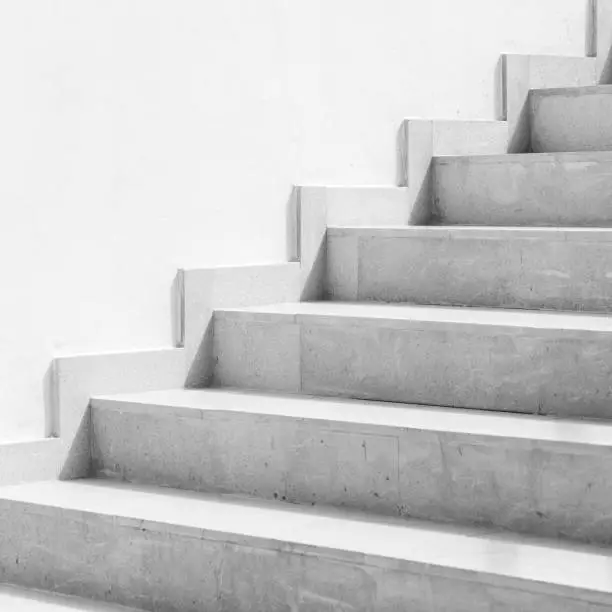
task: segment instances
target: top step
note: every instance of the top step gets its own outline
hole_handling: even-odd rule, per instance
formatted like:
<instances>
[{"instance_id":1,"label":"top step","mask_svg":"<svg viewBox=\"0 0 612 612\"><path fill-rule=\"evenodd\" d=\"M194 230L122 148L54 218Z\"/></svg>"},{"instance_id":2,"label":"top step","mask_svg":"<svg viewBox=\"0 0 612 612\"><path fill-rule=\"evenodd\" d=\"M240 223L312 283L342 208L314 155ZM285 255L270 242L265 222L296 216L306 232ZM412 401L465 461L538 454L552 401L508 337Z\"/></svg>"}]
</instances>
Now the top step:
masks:
<instances>
[{"instance_id":1,"label":"top step","mask_svg":"<svg viewBox=\"0 0 612 612\"><path fill-rule=\"evenodd\" d=\"M529 104L529 114L531 125L531 148L534 153L551 152L606 151L612 150L612 84L586 87L547 89L538 89L530 91Z\"/></svg>"}]
</instances>

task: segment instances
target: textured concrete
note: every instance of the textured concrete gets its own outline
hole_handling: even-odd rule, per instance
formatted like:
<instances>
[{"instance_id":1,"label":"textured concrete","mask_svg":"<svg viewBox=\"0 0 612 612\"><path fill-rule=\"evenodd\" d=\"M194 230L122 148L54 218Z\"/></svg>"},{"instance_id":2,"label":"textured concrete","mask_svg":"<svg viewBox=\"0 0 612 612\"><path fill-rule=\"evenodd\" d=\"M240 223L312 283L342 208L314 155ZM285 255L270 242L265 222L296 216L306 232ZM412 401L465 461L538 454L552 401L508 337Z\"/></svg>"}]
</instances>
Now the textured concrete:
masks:
<instances>
[{"instance_id":1,"label":"textured concrete","mask_svg":"<svg viewBox=\"0 0 612 612\"><path fill-rule=\"evenodd\" d=\"M208 390L176 390L92 399L93 465L95 476L132 482L200 491L238 494L299 504L342 506L380 514L468 523L482 523L543 536L571 538L607 544L612 543L612 517L608 483L612 478L612 425L607 424L423 407L406 405Z\"/></svg>"},{"instance_id":2,"label":"textured concrete","mask_svg":"<svg viewBox=\"0 0 612 612\"><path fill-rule=\"evenodd\" d=\"M531 131L531 147L533 152L594 151L603 151L612 150L612 85L590 87L534 90L530 92L529 107Z\"/></svg>"},{"instance_id":3,"label":"textured concrete","mask_svg":"<svg viewBox=\"0 0 612 612\"><path fill-rule=\"evenodd\" d=\"M176 290L179 306L177 314L181 322L183 344L185 349L185 359L187 371L186 384L193 387L206 386L210 380L212 366L212 344L211 329L213 308L236 307L265 304L280 301L300 299L301 287L300 263L282 263L245 266L221 267L186 270L180 270L177 277Z\"/></svg>"},{"instance_id":4,"label":"textured concrete","mask_svg":"<svg viewBox=\"0 0 612 612\"><path fill-rule=\"evenodd\" d=\"M529 90L550 87L577 87L597 84L597 62L596 58L553 56L555 55L527 55L507 54L502 56L501 69L501 117L507 120L510 140L508 150L511 154L529 151L530 141L529 116L527 109Z\"/></svg>"},{"instance_id":5,"label":"textured concrete","mask_svg":"<svg viewBox=\"0 0 612 612\"><path fill-rule=\"evenodd\" d=\"M90 460L89 443L89 402L92 395L104 393L120 393L181 387L185 380L185 355L182 349L169 348L155 350L66 357L57 358L53 363L52 390L53 399L50 422L50 432L61 439L62 449L58 464L62 478L81 477L88 473ZM58 458L51 454L48 459L55 462Z\"/></svg>"},{"instance_id":6,"label":"textured concrete","mask_svg":"<svg viewBox=\"0 0 612 612\"><path fill-rule=\"evenodd\" d=\"M417 224L428 223L431 213L431 161L434 156L454 154L458 155L504 153L507 147L508 133L506 122L486 121L405 119L398 133L398 184L407 188L407 196L405 202L403 223ZM351 223L330 216L330 225ZM385 223L379 220L376 224Z\"/></svg>"},{"instance_id":7,"label":"textured concrete","mask_svg":"<svg viewBox=\"0 0 612 612\"><path fill-rule=\"evenodd\" d=\"M181 612L314 611L346 609L362 612L401 610L427 610L431 612L472 612L476 610L520 610L524 612L603 612L612 602L611 557L600 549L578 546L557 547L538 541L481 531L435 527L426 523L367 519L362 515L336 511L300 510L284 505L246 502L192 494L81 481L20 487L0 491L0 566L5 579L30 587L35 586L133 606L152 611Z\"/></svg>"},{"instance_id":8,"label":"textured concrete","mask_svg":"<svg viewBox=\"0 0 612 612\"><path fill-rule=\"evenodd\" d=\"M422 404L569 416L611 417L612 343L612 319L602 316L493 309L427 307L329 302L286 304L256 309L218 311L215 316L215 349L218 362L214 380L219 385Z\"/></svg>"},{"instance_id":9,"label":"textured concrete","mask_svg":"<svg viewBox=\"0 0 612 612\"><path fill-rule=\"evenodd\" d=\"M47 417L48 438L0 444L0 486L25 482L32 482L61 477L66 478L82 477L88 473L90 462L89 433L89 403L91 395L105 393L122 393L180 387L185 379L184 352L180 349L169 349L61 357L54 360L45 383L48 396Z\"/></svg>"},{"instance_id":10,"label":"textured concrete","mask_svg":"<svg viewBox=\"0 0 612 612\"><path fill-rule=\"evenodd\" d=\"M612 310L612 229L505 228L405 227L380 228L330 228L328 232L327 265L327 293L332 299L353 301L372 300L438 305L451 305L606 312Z\"/></svg>"},{"instance_id":11,"label":"textured concrete","mask_svg":"<svg viewBox=\"0 0 612 612\"><path fill-rule=\"evenodd\" d=\"M611 192L609 186L612 175L612 153L558 153L553 154L437 158L434 162L434 221L442 224L516 226L527 225L550 226L612 226Z\"/></svg>"},{"instance_id":12,"label":"textured concrete","mask_svg":"<svg viewBox=\"0 0 612 612\"><path fill-rule=\"evenodd\" d=\"M299 261L299 299L307 301L321 299L324 293L326 246L326 231L329 224L338 223L360 226L377 225L382 223L403 224L409 220L409 205L410 197L408 189L399 187L355 186L338 186L334 187L314 186L304 186L294 189L289 215L292 223L289 229L290 257L292 261ZM268 278L266 282L268 287L262 290L261 286L250 287L256 301L262 293L282 290L283 278ZM194 312L202 318L202 312L206 312L209 321L211 303L199 305ZM284 299L291 300L290 295L285 295ZM239 282L237 287L242 287L243 283Z\"/></svg>"}]
</instances>

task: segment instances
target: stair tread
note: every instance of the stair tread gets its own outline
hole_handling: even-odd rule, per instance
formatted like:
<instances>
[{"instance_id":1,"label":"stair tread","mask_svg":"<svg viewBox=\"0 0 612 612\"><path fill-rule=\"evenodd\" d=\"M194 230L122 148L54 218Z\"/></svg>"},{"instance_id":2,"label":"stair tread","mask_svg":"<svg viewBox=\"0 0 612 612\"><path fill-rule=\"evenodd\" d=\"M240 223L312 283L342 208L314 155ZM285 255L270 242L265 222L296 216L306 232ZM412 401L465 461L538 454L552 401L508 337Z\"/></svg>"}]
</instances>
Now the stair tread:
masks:
<instances>
[{"instance_id":1,"label":"stair tread","mask_svg":"<svg viewBox=\"0 0 612 612\"><path fill-rule=\"evenodd\" d=\"M0 609L9 612L127 612L136 612L136 609L75 597L58 595L53 593L36 591L7 585L0 585Z\"/></svg>"},{"instance_id":2,"label":"stair tread","mask_svg":"<svg viewBox=\"0 0 612 612\"><path fill-rule=\"evenodd\" d=\"M607 240L612 239L612 228L586 227L555 227L479 226L445 225L427 226L391 225L359 226L341 225L343 226L328 226L328 234L332 236L352 235L386 237L417 237L459 239L530 239L528 238L562 241L567 242L572 241Z\"/></svg>"},{"instance_id":3,"label":"stair tread","mask_svg":"<svg viewBox=\"0 0 612 612\"><path fill-rule=\"evenodd\" d=\"M606 84L602 84L598 85L589 85L583 86L563 87L541 88L530 89L531 93L539 96L554 95L570 95L574 96L585 95L589 95L612 94L612 85Z\"/></svg>"},{"instance_id":4,"label":"stair tread","mask_svg":"<svg viewBox=\"0 0 612 612\"><path fill-rule=\"evenodd\" d=\"M407 328L420 324L444 324L474 326L489 326L493 328L528 328L542 330L589 332L612 332L612 318L604 314L585 314L577 312L533 311L493 308L430 306L411 305L402 303L355 302L287 302L263 306L215 309L215 316L224 319L240 318L255 321L283 320L298 321L304 317L331 318L336 322L338 318L343 318L352 323L367 320L370 325L382 324L399 328Z\"/></svg>"},{"instance_id":5,"label":"stair tread","mask_svg":"<svg viewBox=\"0 0 612 612\"><path fill-rule=\"evenodd\" d=\"M137 522L137 527L167 532L178 531L186 536L192 533L195 537L245 543L245 538L255 538L261 546L278 549L279 543L289 543L293 551L305 547L304 551L336 556L340 554L358 555L360 562L389 561L423 564L447 571L484 574L498 580L528 581L547 586L576 588L608 594L612 592L612 553L602 548L551 541L482 529L466 528L399 519L368 517L364 514L340 510L301 507L221 495L212 495L105 481L81 480L77 481L53 481L0 488L0 499L29 504L28 512L48 512L50 508L94 514Z\"/></svg>"},{"instance_id":6,"label":"stair tread","mask_svg":"<svg viewBox=\"0 0 612 612\"><path fill-rule=\"evenodd\" d=\"M436 165L454 164L460 161L471 164L517 164L559 163L577 162L609 162L612 158L612 152L608 151L555 151L553 152L540 152L518 153L463 155L450 155L434 156Z\"/></svg>"},{"instance_id":7,"label":"stair tread","mask_svg":"<svg viewBox=\"0 0 612 612\"><path fill-rule=\"evenodd\" d=\"M369 426L393 427L451 433L602 446L612 446L612 423L582 420L558 419L534 415L508 414L457 408L420 406L421 405L278 394L230 389L170 389L158 391L92 397L92 406L102 408L113 408L123 411L152 413L152 408L157 407L166 415L200 419L203 411L218 412L235 412L300 419L320 420Z\"/></svg>"}]
</instances>

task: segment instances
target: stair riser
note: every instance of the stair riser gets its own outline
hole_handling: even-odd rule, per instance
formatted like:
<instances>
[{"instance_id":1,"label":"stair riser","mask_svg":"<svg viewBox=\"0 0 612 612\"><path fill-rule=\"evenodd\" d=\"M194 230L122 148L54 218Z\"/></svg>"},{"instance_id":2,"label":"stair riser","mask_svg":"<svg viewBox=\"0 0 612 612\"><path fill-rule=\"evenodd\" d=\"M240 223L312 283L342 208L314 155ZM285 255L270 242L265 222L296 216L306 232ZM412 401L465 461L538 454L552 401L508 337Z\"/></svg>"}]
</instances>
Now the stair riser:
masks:
<instances>
[{"instance_id":1,"label":"stair riser","mask_svg":"<svg viewBox=\"0 0 612 612\"><path fill-rule=\"evenodd\" d=\"M24 503L1 501L0 506L0 531L3 535L0 550L0 568L3 580L10 583L129 605L145 610L171 612L245 612L328 611L346 609L362 612L421 609L433 612L471 612L477 609L504 609L525 612L603 612L610 603L602 595L573 588L564 588L439 568L389 559L364 557L355 553L309 547L242 536L238 537L164 525L51 508L41 512Z\"/></svg>"},{"instance_id":2,"label":"stair riser","mask_svg":"<svg viewBox=\"0 0 612 612\"><path fill-rule=\"evenodd\" d=\"M601 151L612 150L612 92L604 93L579 93L580 90L563 90L563 93L549 93L531 92L529 105L531 128L531 147L534 152Z\"/></svg>"},{"instance_id":3,"label":"stair riser","mask_svg":"<svg viewBox=\"0 0 612 612\"><path fill-rule=\"evenodd\" d=\"M202 418L185 418L151 405L136 412L93 406L93 463L96 476L206 492L231 493L302 504L342 506L385 515L413 517L466 524L486 524L541 536L562 537L605 544L612 544L612 506L607 485L612 479L612 448L407 429L234 413L205 412Z\"/></svg>"},{"instance_id":4,"label":"stair riser","mask_svg":"<svg viewBox=\"0 0 612 612\"><path fill-rule=\"evenodd\" d=\"M612 227L612 217L610 179L612 175L612 155L581 154L561 156L510 156L490 158L439 158L434 161L434 222L448 225L547 226L571 227L576 226Z\"/></svg>"},{"instance_id":5,"label":"stair riser","mask_svg":"<svg viewBox=\"0 0 612 612\"><path fill-rule=\"evenodd\" d=\"M447 323L404 322L362 320L331 316L325 317L303 316L291 322L281 315L268 315L262 321L249 313L217 313L215 321L216 385L409 403L556 415L612 418L611 390L612 372L612 333L541 329Z\"/></svg>"},{"instance_id":6,"label":"stair riser","mask_svg":"<svg viewBox=\"0 0 612 612\"><path fill-rule=\"evenodd\" d=\"M327 289L329 297L336 300L375 300L421 304L569 310L606 312L612 309L612 240L604 239L598 241L589 237L573 238L562 231L524 238L507 237L494 231L486 238L470 237L475 232L458 230L441 231L365 232L354 230L331 229L328 234Z\"/></svg>"}]
</instances>

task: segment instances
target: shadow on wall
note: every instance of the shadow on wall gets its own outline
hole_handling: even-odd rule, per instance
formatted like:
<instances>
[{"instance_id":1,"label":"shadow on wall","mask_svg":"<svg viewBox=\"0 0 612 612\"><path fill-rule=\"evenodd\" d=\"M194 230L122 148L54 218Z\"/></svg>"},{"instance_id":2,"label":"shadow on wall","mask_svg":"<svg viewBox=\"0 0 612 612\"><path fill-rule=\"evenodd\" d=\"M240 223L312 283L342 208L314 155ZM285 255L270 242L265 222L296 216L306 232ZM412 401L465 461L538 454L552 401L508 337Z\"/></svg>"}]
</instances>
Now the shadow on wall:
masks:
<instances>
[{"instance_id":1,"label":"shadow on wall","mask_svg":"<svg viewBox=\"0 0 612 612\"><path fill-rule=\"evenodd\" d=\"M43 379L43 400L45 423L44 436L58 438L60 434L59 429L59 413L57 389L54 366L53 361L47 369Z\"/></svg>"},{"instance_id":2,"label":"shadow on wall","mask_svg":"<svg viewBox=\"0 0 612 612\"><path fill-rule=\"evenodd\" d=\"M429 164L424 176L419 176L417 180L421 181L416 192L415 178L410 171L410 152L405 120L396 131L396 186L409 188L408 198L412 201L407 203L410 210L410 216L407 221L407 225L427 225L433 222L435 217L433 202L433 159Z\"/></svg>"},{"instance_id":3,"label":"shadow on wall","mask_svg":"<svg viewBox=\"0 0 612 612\"><path fill-rule=\"evenodd\" d=\"M600 75L600 84L612 84L612 48L611 48L605 61L603 65L602 71Z\"/></svg>"},{"instance_id":4,"label":"shadow on wall","mask_svg":"<svg viewBox=\"0 0 612 612\"><path fill-rule=\"evenodd\" d=\"M292 262L299 262L299 232L300 224L299 187L293 186L285 207L286 211L286 245L287 261Z\"/></svg>"},{"instance_id":5,"label":"shadow on wall","mask_svg":"<svg viewBox=\"0 0 612 612\"><path fill-rule=\"evenodd\" d=\"M90 437L91 433L91 408L88 407L65 456L65 460L60 470L59 477L62 481L88 477L91 473ZM59 438L61 433L61 426L59 412L58 382L53 361L48 368L43 378L43 392L45 415L45 437Z\"/></svg>"}]
</instances>

